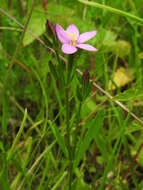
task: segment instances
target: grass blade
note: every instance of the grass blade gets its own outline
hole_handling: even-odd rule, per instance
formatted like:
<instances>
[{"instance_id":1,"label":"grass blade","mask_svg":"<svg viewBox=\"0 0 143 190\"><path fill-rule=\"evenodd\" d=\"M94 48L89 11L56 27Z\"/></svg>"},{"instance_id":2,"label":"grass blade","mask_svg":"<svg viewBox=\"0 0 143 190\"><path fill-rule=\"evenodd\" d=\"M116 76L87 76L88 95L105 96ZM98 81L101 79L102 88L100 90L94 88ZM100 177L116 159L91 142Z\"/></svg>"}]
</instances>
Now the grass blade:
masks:
<instances>
[{"instance_id":1,"label":"grass blade","mask_svg":"<svg viewBox=\"0 0 143 190\"><path fill-rule=\"evenodd\" d=\"M51 124L50 126L55 137L61 149L66 157L67 159L68 157L68 151L63 138L61 134L56 126L56 125Z\"/></svg>"},{"instance_id":2,"label":"grass blade","mask_svg":"<svg viewBox=\"0 0 143 190\"><path fill-rule=\"evenodd\" d=\"M86 1L87 0L77 0L80 2L87 5L103 9L107 10L113 13L118 14L122 16L130 18L138 22L139 22L143 23L143 19L139 17L126 12L115 8L113 8L109 6L103 5L99 3Z\"/></svg>"},{"instance_id":3,"label":"grass blade","mask_svg":"<svg viewBox=\"0 0 143 190\"><path fill-rule=\"evenodd\" d=\"M78 148L78 149L75 155L74 167L76 167L78 165L84 154L88 148L90 144L93 139L96 139L96 136L98 136L98 132L100 128L102 125L104 117L105 114L103 110L102 110L100 111L99 111L92 123L89 128L86 135L85 134L85 138L82 140L80 141L82 141Z\"/></svg>"}]
</instances>

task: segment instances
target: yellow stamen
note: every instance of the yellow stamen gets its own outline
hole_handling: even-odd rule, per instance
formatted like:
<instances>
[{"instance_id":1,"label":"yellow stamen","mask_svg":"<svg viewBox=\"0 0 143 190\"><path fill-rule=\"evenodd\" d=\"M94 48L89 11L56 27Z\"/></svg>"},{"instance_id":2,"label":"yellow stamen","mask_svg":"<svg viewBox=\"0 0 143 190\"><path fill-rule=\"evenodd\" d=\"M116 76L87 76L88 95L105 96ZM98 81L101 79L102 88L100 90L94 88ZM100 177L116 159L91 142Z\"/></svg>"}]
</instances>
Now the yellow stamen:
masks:
<instances>
[{"instance_id":1,"label":"yellow stamen","mask_svg":"<svg viewBox=\"0 0 143 190\"><path fill-rule=\"evenodd\" d=\"M74 41L76 41L78 39L74 36L77 34L70 34L70 38Z\"/></svg>"}]
</instances>

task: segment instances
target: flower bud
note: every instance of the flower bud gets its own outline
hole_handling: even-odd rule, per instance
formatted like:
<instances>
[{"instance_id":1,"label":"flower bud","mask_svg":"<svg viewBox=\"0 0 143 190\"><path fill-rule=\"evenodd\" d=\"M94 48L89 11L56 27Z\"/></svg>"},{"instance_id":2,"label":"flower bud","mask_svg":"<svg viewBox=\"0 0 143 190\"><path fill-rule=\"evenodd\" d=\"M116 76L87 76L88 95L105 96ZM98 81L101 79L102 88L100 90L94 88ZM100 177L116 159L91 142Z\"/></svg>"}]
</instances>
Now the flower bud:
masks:
<instances>
[{"instance_id":1,"label":"flower bud","mask_svg":"<svg viewBox=\"0 0 143 190\"><path fill-rule=\"evenodd\" d=\"M52 35L56 36L55 28L49 19L47 19L46 25L47 31L50 36L54 36Z\"/></svg>"},{"instance_id":2,"label":"flower bud","mask_svg":"<svg viewBox=\"0 0 143 190\"><path fill-rule=\"evenodd\" d=\"M83 74L83 82L86 84L90 83L89 82L89 76L90 78L89 73L89 71L87 67L85 71Z\"/></svg>"}]
</instances>

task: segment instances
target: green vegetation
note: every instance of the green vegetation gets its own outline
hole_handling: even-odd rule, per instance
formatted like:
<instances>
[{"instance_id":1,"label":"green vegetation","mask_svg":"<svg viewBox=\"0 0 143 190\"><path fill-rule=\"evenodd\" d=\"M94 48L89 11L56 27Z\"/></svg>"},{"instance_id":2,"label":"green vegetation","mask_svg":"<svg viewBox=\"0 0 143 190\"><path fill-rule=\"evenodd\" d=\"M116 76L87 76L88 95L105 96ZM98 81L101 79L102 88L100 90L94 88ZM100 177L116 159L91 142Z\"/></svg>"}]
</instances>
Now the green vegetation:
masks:
<instances>
[{"instance_id":1,"label":"green vegetation","mask_svg":"<svg viewBox=\"0 0 143 190\"><path fill-rule=\"evenodd\" d=\"M0 7L0 189L5 190L101 190L132 190L143 190L143 181L142 177L143 169L143 67L143 0L127 0L123 1L119 0L90 1L84 0L54 0L50 1L42 0L22 0L18 1L8 0L1 0ZM61 50L61 43L54 34L50 32L47 24L47 19L52 22L54 26L58 23L65 29L71 24L75 24L81 33L97 30L97 35L93 38L89 40L89 44L97 48L98 52L91 52L80 49L74 55L66 55Z\"/></svg>"}]
</instances>

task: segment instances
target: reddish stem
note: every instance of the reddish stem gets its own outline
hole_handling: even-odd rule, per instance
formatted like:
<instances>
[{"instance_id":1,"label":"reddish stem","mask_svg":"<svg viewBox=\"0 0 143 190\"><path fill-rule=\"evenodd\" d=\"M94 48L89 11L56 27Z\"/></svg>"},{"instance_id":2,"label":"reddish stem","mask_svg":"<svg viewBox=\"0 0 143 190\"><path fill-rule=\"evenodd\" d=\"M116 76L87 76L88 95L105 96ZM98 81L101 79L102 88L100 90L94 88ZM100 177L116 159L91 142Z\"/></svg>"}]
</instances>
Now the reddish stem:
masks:
<instances>
[{"instance_id":1,"label":"reddish stem","mask_svg":"<svg viewBox=\"0 0 143 190\"><path fill-rule=\"evenodd\" d=\"M129 172L136 160L140 152L143 147L143 142L139 147L136 154L133 159L126 172L123 178L124 180L126 178Z\"/></svg>"},{"instance_id":2,"label":"reddish stem","mask_svg":"<svg viewBox=\"0 0 143 190\"><path fill-rule=\"evenodd\" d=\"M97 149L97 145L95 141L94 146L94 166L96 169L97 159L98 152Z\"/></svg>"},{"instance_id":3,"label":"reddish stem","mask_svg":"<svg viewBox=\"0 0 143 190\"><path fill-rule=\"evenodd\" d=\"M98 152L97 149L97 145L95 141L94 146L94 153L93 158L94 162L94 166L96 169L97 157ZM91 57L91 69L93 72L92 78L93 82L95 81L94 72L94 58L92 54ZM96 88L93 84L94 99L94 100L96 104Z\"/></svg>"},{"instance_id":4,"label":"reddish stem","mask_svg":"<svg viewBox=\"0 0 143 190\"><path fill-rule=\"evenodd\" d=\"M46 0L42 0L43 9L44 9L46 13L47 11L47 7Z\"/></svg>"},{"instance_id":5,"label":"reddish stem","mask_svg":"<svg viewBox=\"0 0 143 190\"><path fill-rule=\"evenodd\" d=\"M126 61L127 60L123 60L123 62L127 71L129 70L128 65Z\"/></svg>"},{"instance_id":6,"label":"reddish stem","mask_svg":"<svg viewBox=\"0 0 143 190\"><path fill-rule=\"evenodd\" d=\"M20 0L20 5L22 17L24 17L25 13L23 4L23 0Z\"/></svg>"},{"instance_id":7,"label":"reddish stem","mask_svg":"<svg viewBox=\"0 0 143 190\"><path fill-rule=\"evenodd\" d=\"M8 0L8 9L11 9L12 4L12 0Z\"/></svg>"}]
</instances>

